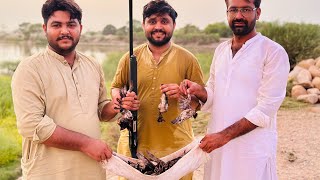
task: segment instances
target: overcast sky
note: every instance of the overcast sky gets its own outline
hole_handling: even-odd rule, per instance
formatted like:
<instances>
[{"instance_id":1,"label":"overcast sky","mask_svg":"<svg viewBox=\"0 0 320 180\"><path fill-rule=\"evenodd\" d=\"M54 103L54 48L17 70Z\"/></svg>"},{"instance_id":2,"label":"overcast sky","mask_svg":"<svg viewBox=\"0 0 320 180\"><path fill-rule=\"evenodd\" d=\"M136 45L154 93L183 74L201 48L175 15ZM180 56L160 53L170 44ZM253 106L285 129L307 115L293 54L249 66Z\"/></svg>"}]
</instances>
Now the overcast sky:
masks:
<instances>
[{"instance_id":1,"label":"overcast sky","mask_svg":"<svg viewBox=\"0 0 320 180\"><path fill-rule=\"evenodd\" d=\"M307 23L320 24L320 0L262 0L261 6L262 12L260 19L262 21L299 22L297 23L303 22ZM83 11L83 20L84 30L88 30L101 31L105 25L112 24L118 27L125 25L128 20L128 0L75 0L79 4ZM202 28L211 23L225 21L226 19L224 0L167 0L176 10L178 12L177 27L182 27L187 24L192 24ZM42 23L41 8L45 0L9 0L7 1L1 0L0 5L0 27L8 30L17 29L19 24L23 22ZM133 0L134 11L133 9L134 19L141 21L142 19L142 7L150 0Z\"/></svg>"}]
</instances>

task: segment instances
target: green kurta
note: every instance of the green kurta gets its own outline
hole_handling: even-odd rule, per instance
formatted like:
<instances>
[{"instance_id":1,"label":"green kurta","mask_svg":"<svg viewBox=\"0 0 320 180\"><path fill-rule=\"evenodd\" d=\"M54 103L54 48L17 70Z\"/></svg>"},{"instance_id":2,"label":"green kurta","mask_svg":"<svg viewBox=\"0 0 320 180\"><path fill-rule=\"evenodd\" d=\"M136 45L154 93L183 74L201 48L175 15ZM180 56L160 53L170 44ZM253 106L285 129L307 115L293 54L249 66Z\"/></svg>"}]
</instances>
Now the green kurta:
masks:
<instances>
[{"instance_id":1,"label":"green kurta","mask_svg":"<svg viewBox=\"0 0 320 180\"><path fill-rule=\"evenodd\" d=\"M149 49L147 44L143 44L133 50L137 58L138 74L138 97L141 103L138 113L138 152L144 153L148 150L159 158L172 153L190 143L193 139L193 133L190 119L180 124L175 125L171 123L180 113L177 100L169 100L169 107L168 112L162 114L166 122L157 122L159 113L158 108L161 96L160 85L163 84L174 83L179 84L185 79L189 79L198 83L204 85L202 72L199 64L196 58L187 50L173 43L168 50L162 54L158 65L154 60L151 52ZM127 84L129 75L129 54L127 53L122 58L119 63L117 71L112 83L112 88L120 88ZM129 150L128 141L128 130L122 130L118 146L118 152L127 156L131 155Z\"/></svg>"}]
</instances>

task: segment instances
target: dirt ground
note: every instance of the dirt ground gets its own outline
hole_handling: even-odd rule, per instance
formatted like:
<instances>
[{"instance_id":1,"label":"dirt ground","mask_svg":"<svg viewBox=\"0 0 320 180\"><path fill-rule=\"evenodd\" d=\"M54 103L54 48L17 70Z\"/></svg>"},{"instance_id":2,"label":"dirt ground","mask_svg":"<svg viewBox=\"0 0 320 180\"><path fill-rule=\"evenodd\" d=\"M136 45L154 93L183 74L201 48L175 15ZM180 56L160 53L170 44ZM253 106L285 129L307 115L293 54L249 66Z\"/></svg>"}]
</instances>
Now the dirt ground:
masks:
<instances>
[{"instance_id":1,"label":"dirt ground","mask_svg":"<svg viewBox=\"0 0 320 180\"><path fill-rule=\"evenodd\" d=\"M309 107L300 109L286 110L281 109L278 113L278 139L277 162L278 180L320 180L320 105L312 109ZM202 166L194 172L194 180L203 180L203 166ZM115 180L118 178L112 174L108 174L107 180ZM318 112L313 112L315 110Z\"/></svg>"}]
</instances>

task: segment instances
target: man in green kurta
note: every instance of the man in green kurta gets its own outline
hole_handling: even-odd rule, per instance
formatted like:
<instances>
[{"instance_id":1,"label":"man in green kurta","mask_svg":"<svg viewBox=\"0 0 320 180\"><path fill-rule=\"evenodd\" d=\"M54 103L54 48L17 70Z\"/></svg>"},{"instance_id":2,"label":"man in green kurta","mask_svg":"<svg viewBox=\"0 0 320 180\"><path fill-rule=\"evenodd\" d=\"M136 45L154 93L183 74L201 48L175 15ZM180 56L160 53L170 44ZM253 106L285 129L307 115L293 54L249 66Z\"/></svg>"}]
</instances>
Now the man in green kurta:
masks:
<instances>
[{"instance_id":1,"label":"man in green kurta","mask_svg":"<svg viewBox=\"0 0 320 180\"><path fill-rule=\"evenodd\" d=\"M144 6L143 15L143 28L148 42L139 46L133 50L137 59L138 77L138 98L140 101L140 107L138 111L138 152L144 153L148 151L158 157L162 157L172 153L190 143L194 138L190 119L178 125L172 124L171 121L178 117L181 111L178 106L179 92L179 84L185 79L189 79L195 81L200 84L204 85L202 72L199 64L194 55L185 49L171 42L171 38L176 24L175 21L177 13L167 2L160 0L150 2ZM129 82L129 53L126 53L119 62L117 71L112 83L112 97L115 98L119 97L119 89ZM121 131L118 146L118 153L131 156L129 148L128 133L127 129ZM169 101L169 107L167 112L163 113L164 122L158 122L159 111L158 107L162 93L167 94ZM193 175L189 175L184 179L191 179Z\"/></svg>"}]
</instances>

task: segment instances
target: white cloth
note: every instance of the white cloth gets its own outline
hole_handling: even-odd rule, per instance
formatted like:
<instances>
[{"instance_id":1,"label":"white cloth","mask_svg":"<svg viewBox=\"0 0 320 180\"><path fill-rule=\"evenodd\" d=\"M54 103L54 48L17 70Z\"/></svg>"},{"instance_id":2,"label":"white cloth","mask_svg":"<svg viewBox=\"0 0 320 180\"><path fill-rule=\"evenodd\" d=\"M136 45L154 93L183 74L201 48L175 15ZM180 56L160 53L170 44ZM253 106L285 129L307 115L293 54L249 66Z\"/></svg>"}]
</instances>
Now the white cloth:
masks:
<instances>
[{"instance_id":1,"label":"white cloth","mask_svg":"<svg viewBox=\"0 0 320 180\"><path fill-rule=\"evenodd\" d=\"M206 88L208 95L207 101L203 106L201 110L211 112L212 118L208 125L208 133L214 133L222 130L244 117L254 124L258 126L255 130L232 140L221 148L215 150L210 153L211 159L205 166L205 175L204 179L211 180L251 180L266 180L277 179L276 170L276 146L277 142L276 121L276 114L285 96L286 90L286 86L289 70L289 63L288 56L284 49L278 44L259 33L256 36L247 41L237 53L232 58L231 40L225 42L218 46L216 49L210 71L210 76Z\"/></svg>"},{"instance_id":2,"label":"white cloth","mask_svg":"<svg viewBox=\"0 0 320 180\"><path fill-rule=\"evenodd\" d=\"M162 161L167 162L171 160L181 156L181 155L185 154L182 158L177 161L173 166L166 171L160 174L155 176L142 174L141 172L132 167L117 156L119 156L127 160L130 159L130 161L135 162L137 161L137 159L126 157L122 155L118 154L115 157L114 155L107 161L102 161L102 166L108 171L131 180L176 180L199 168L199 166L206 162L209 158L208 154L199 148L199 143L200 139L196 139L191 143L177 151L171 154L164 157L160 158ZM187 154L184 153L188 152Z\"/></svg>"}]
</instances>

